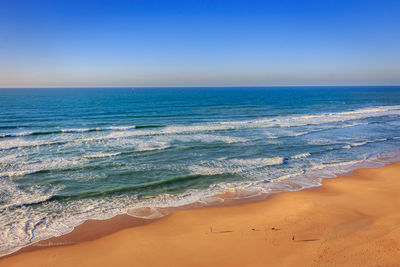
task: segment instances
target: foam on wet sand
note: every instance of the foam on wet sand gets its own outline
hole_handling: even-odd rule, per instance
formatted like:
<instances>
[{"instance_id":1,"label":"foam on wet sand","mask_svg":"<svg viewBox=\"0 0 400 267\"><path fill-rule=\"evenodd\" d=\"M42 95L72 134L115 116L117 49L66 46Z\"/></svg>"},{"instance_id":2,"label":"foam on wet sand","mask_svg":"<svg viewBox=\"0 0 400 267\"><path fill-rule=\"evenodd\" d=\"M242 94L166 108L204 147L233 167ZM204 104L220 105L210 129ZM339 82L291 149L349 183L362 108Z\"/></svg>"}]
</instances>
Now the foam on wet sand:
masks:
<instances>
[{"instance_id":1,"label":"foam on wet sand","mask_svg":"<svg viewBox=\"0 0 400 267\"><path fill-rule=\"evenodd\" d=\"M400 188L400 163L395 163L383 167L357 170L352 177L341 177L323 180L323 186L319 188L278 194L264 201L228 206L181 210L159 220L151 221L142 219L138 224L137 219L125 216L114 218L110 220L85 223L69 235L69 239L65 237L54 238L50 241L42 241L30 247L29 251L6 257L0 260L0 266L69 266L73 265L86 266L129 266L133 264L137 266L362 266L394 266L400 262L400 217L398 210L400 199L398 192ZM69 246L55 246L65 243Z\"/></svg>"}]
</instances>

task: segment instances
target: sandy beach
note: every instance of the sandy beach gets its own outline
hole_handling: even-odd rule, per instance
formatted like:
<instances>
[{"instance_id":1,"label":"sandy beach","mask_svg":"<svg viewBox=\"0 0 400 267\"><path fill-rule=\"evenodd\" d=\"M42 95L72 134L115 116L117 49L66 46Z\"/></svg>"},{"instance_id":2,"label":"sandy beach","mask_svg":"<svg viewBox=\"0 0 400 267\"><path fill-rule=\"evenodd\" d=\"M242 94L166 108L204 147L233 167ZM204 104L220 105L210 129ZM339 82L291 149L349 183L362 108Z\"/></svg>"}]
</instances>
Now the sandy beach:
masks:
<instances>
[{"instance_id":1,"label":"sandy beach","mask_svg":"<svg viewBox=\"0 0 400 267\"><path fill-rule=\"evenodd\" d=\"M339 177L332 179L325 179L321 188L279 194L263 201L232 206L204 208L178 211L162 219L149 223L120 218L101 222L85 224L70 234L70 239L74 241L62 246L34 249L34 246L24 252L2 258L0 262L0 266L191 266L400 266L400 163L394 163L381 168L356 170L351 177ZM52 244L58 244L55 238ZM102 236L95 236L102 232Z\"/></svg>"}]
</instances>

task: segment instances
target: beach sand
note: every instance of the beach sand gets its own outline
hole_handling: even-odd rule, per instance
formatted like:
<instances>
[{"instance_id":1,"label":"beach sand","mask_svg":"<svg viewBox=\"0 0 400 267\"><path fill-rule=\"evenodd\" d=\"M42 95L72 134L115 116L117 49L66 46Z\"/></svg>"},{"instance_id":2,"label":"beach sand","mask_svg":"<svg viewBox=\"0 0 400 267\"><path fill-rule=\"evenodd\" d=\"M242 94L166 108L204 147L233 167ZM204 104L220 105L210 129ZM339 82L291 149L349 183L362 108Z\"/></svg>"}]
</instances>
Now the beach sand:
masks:
<instances>
[{"instance_id":1,"label":"beach sand","mask_svg":"<svg viewBox=\"0 0 400 267\"><path fill-rule=\"evenodd\" d=\"M129 223L122 223L123 216L108 222L87 223L71 234L75 239L74 244L40 249L28 249L23 252L0 259L0 266L191 266L400 266L400 162L373 169L362 169L355 171L351 177L341 177L323 180L323 186L319 188L279 194L263 201L231 206L203 208L177 211L165 218L148 223L140 223L134 227ZM97 235L103 231L103 236L92 236L91 232Z\"/></svg>"}]
</instances>

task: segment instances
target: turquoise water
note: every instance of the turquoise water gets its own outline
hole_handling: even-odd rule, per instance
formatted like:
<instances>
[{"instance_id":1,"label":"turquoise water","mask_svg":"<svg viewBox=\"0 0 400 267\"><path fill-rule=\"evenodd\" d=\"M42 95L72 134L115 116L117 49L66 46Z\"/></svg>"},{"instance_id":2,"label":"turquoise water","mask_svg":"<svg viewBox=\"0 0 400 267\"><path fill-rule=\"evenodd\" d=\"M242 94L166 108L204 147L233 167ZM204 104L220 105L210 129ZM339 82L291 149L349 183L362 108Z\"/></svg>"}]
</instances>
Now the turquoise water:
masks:
<instances>
[{"instance_id":1,"label":"turquoise water","mask_svg":"<svg viewBox=\"0 0 400 267\"><path fill-rule=\"evenodd\" d=\"M176 206L194 203L224 202L216 194L229 191L234 198L246 197L298 189L319 185L322 177L331 177L358 167L378 166L397 159L400 149L400 87L286 87L282 88L168 88L46 89L0 89L0 254L6 254L33 242L70 232L75 226L90 218L104 219L123 213L150 218L161 216L155 207ZM153 207L148 214L139 213L141 207Z\"/></svg>"}]
</instances>

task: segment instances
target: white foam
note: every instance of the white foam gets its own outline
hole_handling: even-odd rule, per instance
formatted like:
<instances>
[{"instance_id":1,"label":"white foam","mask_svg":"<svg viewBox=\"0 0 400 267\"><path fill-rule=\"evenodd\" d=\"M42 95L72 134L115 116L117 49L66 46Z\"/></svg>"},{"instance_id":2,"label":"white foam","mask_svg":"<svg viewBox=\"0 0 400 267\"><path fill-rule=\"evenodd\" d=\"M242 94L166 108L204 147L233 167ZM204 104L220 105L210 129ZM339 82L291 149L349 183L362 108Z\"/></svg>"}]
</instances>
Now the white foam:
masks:
<instances>
[{"instance_id":1,"label":"white foam","mask_svg":"<svg viewBox=\"0 0 400 267\"><path fill-rule=\"evenodd\" d=\"M116 196L112 198L75 200L62 205L59 201L46 202L46 210L33 208L8 210L12 213L8 216L0 216L0 256L8 254L22 247L36 242L45 239L69 233L78 225L89 219L108 219L116 215L126 213L131 206L138 200L135 196L128 197L126 196ZM32 197L21 204L32 203L36 203L46 199L47 196L41 196L31 192ZM46 212L51 210L51 214Z\"/></svg>"},{"instance_id":2,"label":"white foam","mask_svg":"<svg viewBox=\"0 0 400 267\"><path fill-rule=\"evenodd\" d=\"M221 142L229 144L234 143L244 142L248 141L248 139L240 137L228 136L215 135L207 134L195 134L193 135L177 135L170 138L170 140L176 140L182 142L188 142L199 141L205 143Z\"/></svg>"},{"instance_id":3,"label":"white foam","mask_svg":"<svg viewBox=\"0 0 400 267\"><path fill-rule=\"evenodd\" d=\"M288 135L290 136L294 136L295 137L305 135L309 133L310 132L297 132L299 133L295 133Z\"/></svg>"},{"instance_id":4,"label":"white foam","mask_svg":"<svg viewBox=\"0 0 400 267\"><path fill-rule=\"evenodd\" d=\"M139 136L168 135L175 135L222 131L249 128L257 128L274 127L278 126L283 127L288 127L310 125L314 125L348 121L373 117L377 117L389 115L400 115L400 106L383 106L381 107L362 109L347 112L329 113L299 115L279 116L270 118L242 121L230 121L210 123L191 125L174 125L161 128L156 130L142 129L137 129L133 126L109 127L101 129L112 129L125 130L121 132L113 132L106 136L98 137L89 140L119 138L123 138ZM355 122L339 127L349 127L368 124L364 122ZM309 132L304 131L297 133L289 133L289 136L298 136L308 134ZM87 131L91 129L86 128L84 129L69 129L69 131ZM130 130L135 129L134 132Z\"/></svg>"},{"instance_id":5,"label":"white foam","mask_svg":"<svg viewBox=\"0 0 400 267\"><path fill-rule=\"evenodd\" d=\"M343 148L348 148L346 149L353 147L361 146L371 143L379 142L383 142L388 140L388 138L378 138L378 139L362 141L360 142L356 142L352 143L349 145L344 146Z\"/></svg>"},{"instance_id":6,"label":"white foam","mask_svg":"<svg viewBox=\"0 0 400 267\"><path fill-rule=\"evenodd\" d=\"M193 174L208 175L212 175L228 173L241 173L252 172L252 170L269 166L282 164L284 159L281 157L272 157L268 158L262 158L240 159L228 159L222 158L209 162L203 162L199 165L191 165L186 168Z\"/></svg>"},{"instance_id":7,"label":"white foam","mask_svg":"<svg viewBox=\"0 0 400 267\"><path fill-rule=\"evenodd\" d=\"M331 163L317 164L313 164L312 168L310 169L315 170L319 170L328 168L332 168L345 166L349 166L356 165L360 163L362 163L366 160L354 160L352 161L339 162Z\"/></svg>"},{"instance_id":8,"label":"white foam","mask_svg":"<svg viewBox=\"0 0 400 267\"><path fill-rule=\"evenodd\" d=\"M138 151L142 151L161 150L170 147L169 142L157 137L129 138L133 136L126 135L126 132L114 132L104 136L91 138L87 138L76 141L76 142L87 143L92 143L99 142L102 148L106 146L115 150L120 151L121 149L132 148Z\"/></svg>"},{"instance_id":9,"label":"white foam","mask_svg":"<svg viewBox=\"0 0 400 267\"><path fill-rule=\"evenodd\" d=\"M158 150L162 150L166 149L170 147L170 144L167 142L147 141L149 142L144 142L137 144L136 149L136 151L147 151Z\"/></svg>"},{"instance_id":10,"label":"white foam","mask_svg":"<svg viewBox=\"0 0 400 267\"><path fill-rule=\"evenodd\" d=\"M16 133L8 133L0 134L0 137L4 138L5 137L16 137L27 136L32 134L32 132L20 132Z\"/></svg>"},{"instance_id":11,"label":"white foam","mask_svg":"<svg viewBox=\"0 0 400 267\"><path fill-rule=\"evenodd\" d=\"M400 106L383 106L373 108L361 109L345 112L298 115L278 116L270 118L242 121L231 121L208 123L189 125L175 125L150 130L148 129L137 129L136 126L114 126L99 128L86 128L64 129L60 130L67 133L71 132L82 133L93 131L100 131L100 133L93 133L91 137L74 136L72 137L52 137L52 140L34 139L36 140L25 140L20 138L0 141L0 150L5 150L15 148L56 144L61 144L64 142L74 143L91 142L113 139L130 138L128 137L172 136L177 139L182 138L180 135L187 135L200 134L208 132L235 130L250 128L289 127L311 125L317 125L329 123L344 122L354 120L391 115L400 115ZM218 137L220 141L228 143L243 142L247 140L241 137L226 137ZM334 126L340 128L368 124L364 122L353 122L342 126ZM308 130L296 133L288 133L289 136L300 136L309 133ZM109 130L112 132L104 136L101 131ZM198 139L206 140L207 138L199 136ZM268 138L278 138L275 135ZM217 137L213 137L217 142Z\"/></svg>"},{"instance_id":12,"label":"white foam","mask_svg":"<svg viewBox=\"0 0 400 267\"><path fill-rule=\"evenodd\" d=\"M359 142L351 143L351 146L354 146L352 147L356 146L360 146L370 143L367 141L362 141L364 142Z\"/></svg>"},{"instance_id":13,"label":"white foam","mask_svg":"<svg viewBox=\"0 0 400 267\"><path fill-rule=\"evenodd\" d=\"M269 158L261 158L241 159L232 159L227 161L228 163L229 164L243 166L248 166L252 168L258 168L262 167L275 165L279 165L283 163L283 157L273 157Z\"/></svg>"},{"instance_id":14,"label":"white foam","mask_svg":"<svg viewBox=\"0 0 400 267\"><path fill-rule=\"evenodd\" d=\"M16 148L31 146L37 146L45 144L49 144L51 143L45 140L35 140L31 141L19 139L7 139L5 140L1 140L0 143L0 150L7 150L11 149Z\"/></svg>"},{"instance_id":15,"label":"white foam","mask_svg":"<svg viewBox=\"0 0 400 267\"><path fill-rule=\"evenodd\" d=\"M10 133L6 133L0 134L0 137L4 138L7 137L20 137L38 134L54 134L59 132L64 133L82 133L94 131L122 131L135 129L137 127L134 125L131 125L127 126L111 126L107 127L87 128L69 128L58 130L50 130L47 132L40 132L30 131L22 132Z\"/></svg>"},{"instance_id":16,"label":"white foam","mask_svg":"<svg viewBox=\"0 0 400 267\"><path fill-rule=\"evenodd\" d=\"M186 167L192 174L207 175L212 175L223 174L227 172L227 170L226 168L216 167L212 167L197 165L190 165ZM231 170L230 173L239 172L236 170Z\"/></svg>"},{"instance_id":17,"label":"white foam","mask_svg":"<svg viewBox=\"0 0 400 267\"><path fill-rule=\"evenodd\" d=\"M5 167L0 174L0 178L9 178L18 177L22 176L36 173L42 171L49 170L53 170L63 168L78 166L82 165L84 161L78 157L72 158L56 158L40 160L28 162L24 161L20 161L14 162Z\"/></svg>"},{"instance_id":18,"label":"white foam","mask_svg":"<svg viewBox=\"0 0 400 267\"><path fill-rule=\"evenodd\" d=\"M37 203L46 200L56 193L56 192L63 187L57 186L53 187L49 190L45 190L37 185L31 186L23 190L18 187L12 180L5 178L0 179L0 194L2 197L2 202L6 204L0 205L0 210L10 206L19 206L24 204L28 204ZM48 191L45 194L44 191Z\"/></svg>"},{"instance_id":19,"label":"white foam","mask_svg":"<svg viewBox=\"0 0 400 267\"><path fill-rule=\"evenodd\" d=\"M95 153L87 154L82 157L92 159L98 158L113 157L121 154L120 152L110 153L106 153L98 152L100 153Z\"/></svg>"},{"instance_id":20,"label":"white foam","mask_svg":"<svg viewBox=\"0 0 400 267\"><path fill-rule=\"evenodd\" d=\"M362 125L367 125L370 123L356 122L354 123L348 124L341 126L341 128L352 127Z\"/></svg>"},{"instance_id":21,"label":"white foam","mask_svg":"<svg viewBox=\"0 0 400 267\"><path fill-rule=\"evenodd\" d=\"M4 164L11 163L16 161L20 155L16 154L8 154L10 155L5 155L0 157L0 164Z\"/></svg>"},{"instance_id":22,"label":"white foam","mask_svg":"<svg viewBox=\"0 0 400 267\"><path fill-rule=\"evenodd\" d=\"M134 207L136 208L129 209L127 212L128 215L138 218L149 219L156 219L164 217L170 213L165 209L154 207Z\"/></svg>"},{"instance_id":23,"label":"white foam","mask_svg":"<svg viewBox=\"0 0 400 267\"><path fill-rule=\"evenodd\" d=\"M128 126L113 126L101 128L96 128L97 131L106 130L121 130L119 131L130 130L135 129L136 127L135 125L132 125Z\"/></svg>"},{"instance_id":24,"label":"white foam","mask_svg":"<svg viewBox=\"0 0 400 267\"><path fill-rule=\"evenodd\" d=\"M271 127L275 126L286 127L323 124L327 123L342 122L373 117L378 117L390 115L400 115L400 106L381 106L373 108L364 108L352 111L345 112L312 114L298 115L280 116L271 118L243 121L223 122L219 123L225 125L230 125L238 127ZM355 124L350 126L360 125L361 123Z\"/></svg>"},{"instance_id":25,"label":"white foam","mask_svg":"<svg viewBox=\"0 0 400 267\"><path fill-rule=\"evenodd\" d=\"M305 158L311 155L310 153L306 152L307 153L303 153L291 156L292 159L296 159Z\"/></svg>"},{"instance_id":26,"label":"white foam","mask_svg":"<svg viewBox=\"0 0 400 267\"><path fill-rule=\"evenodd\" d=\"M248 139L241 137L227 136L207 134L196 134L188 135L190 134L167 135L139 136L132 135L128 132L113 132L104 137L83 139L82 142L107 142L106 144L102 143L100 144L117 149L131 147L135 148L136 151L162 150L170 147L172 142L200 142L205 143L222 142L228 144L248 141Z\"/></svg>"},{"instance_id":27,"label":"white foam","mask_svg":"<svg viewBox=\"0 0 400 267\"><path fill-rule=\"evenodd\" d=\"M91 131L91 129L89 128L78 128L74 129L62 129L61 132L66 133L82 133Z\"/></svg>"}]
</instances>

